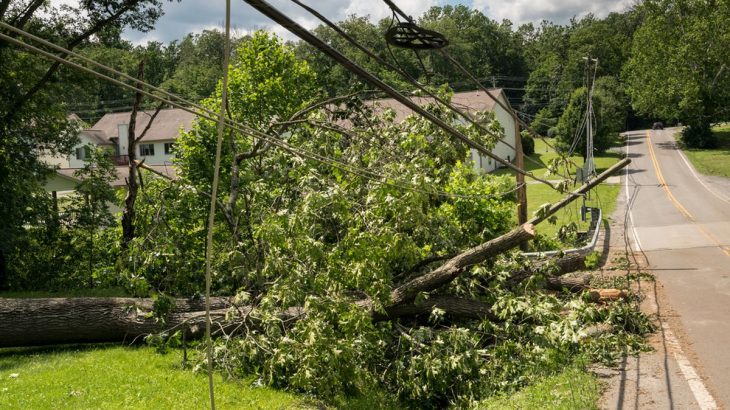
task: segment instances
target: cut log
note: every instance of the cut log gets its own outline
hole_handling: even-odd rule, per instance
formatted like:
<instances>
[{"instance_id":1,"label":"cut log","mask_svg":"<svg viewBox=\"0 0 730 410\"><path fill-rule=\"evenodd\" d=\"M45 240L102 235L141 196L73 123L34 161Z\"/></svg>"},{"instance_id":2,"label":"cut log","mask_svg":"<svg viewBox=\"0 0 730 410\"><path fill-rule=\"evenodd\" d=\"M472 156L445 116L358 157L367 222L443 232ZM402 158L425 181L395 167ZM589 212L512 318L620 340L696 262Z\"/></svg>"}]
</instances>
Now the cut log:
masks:
<instances>
[{"instance_id":1,"label":"cut log","mask_svg":"<svg viewBox=\"0 0 730 410\"><path fill-rule=\"evenodd\" d=\"M164 325L150 316L154 302L150 299L124 298L75 298L7 299L0 298L0 347L45 345L71 343L131 341L141 336L172 328L184 328L190 337L195 337L204 327L204 301L200 300L177 299L175 307L166 317ZM215 298L212 302L212 316L221 321L231 305L227 298Z\"/></svg>"},{"instance_id":2,"label":"cut log","mask_svg":"<svg viewBox=\"0 0 730 410\"><path fill-rule=\"evenodd\" d=\"M595 302L601 302L617 300L626 298L628 294L624 291L619 289L592 289L589 291L591 300Z\"/></svg>"}]
</instances>

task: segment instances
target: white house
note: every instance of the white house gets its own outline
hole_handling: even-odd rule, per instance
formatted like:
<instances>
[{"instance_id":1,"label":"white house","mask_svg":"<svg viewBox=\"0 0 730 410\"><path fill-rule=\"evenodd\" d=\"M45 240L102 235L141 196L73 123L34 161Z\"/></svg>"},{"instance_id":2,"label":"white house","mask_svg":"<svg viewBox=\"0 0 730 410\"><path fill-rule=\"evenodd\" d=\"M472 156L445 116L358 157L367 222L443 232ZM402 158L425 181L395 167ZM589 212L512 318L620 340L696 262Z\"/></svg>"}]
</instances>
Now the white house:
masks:
<instances>
[{"instance_id":1,"label":"white house","mask_svg":"<svg viewBox=\"0 0 730 410\"><path fill-rule=\"evenodd\" d=\"M146 165L170 165L173 157L174 144L181 131L189 131L193 125L195 115L181 109L166 109L160 111L147 132L137 145L137 160L145 160ZM98 132L106 136L109 142L113 144L118 163L126 164L128 160L127 155L129 140L129 126L130 112L105 114L89 131ZM148 124L154 111L142 111L137 114L136 127L136 134L140 135Z\"/></svg>"},{"instance_id":2,"label":"white house","mask_svg":"<svg viewBox=\"0 0 730 410\"><path fill-rule=\"evenodd\" d=\"M80 131L79 140L69 156L61 157L47 156L42 159L50 165L57 167L56 174L48 179L45 186L48 192L72 191L80 181L74 176L75 171L83 167L92 148L100 147L110 150L117 169L117 180L111 185L123 187L128 171L128 162L129 126L130 112L106 114L90 128ZM169 176L174 176L175 170L171 162L173 156L174 144L181 131L188 131L192 128L195 116L181 109L168 109L160 111L147 132L137 145L137 158L156 170ZM136 135L141 134L148 124L153 113L152 111L142 111L137 114Z\"/></svg>"},{"instance_id":3,"label":"white house","mask_svg":"<svg viewBox=\"0 0 730 410\"><path fill-rule=\"evenodd\" d=\"M451 102L454 107L472 116L478 112L494 112L496 118L502 127L505 135L504 142L498 142L491 152L504 160L511 162L515 160L515 144L517 124L511 112L503 108L483 91L454 92ZM388 108L395 110L395 121L399 122L415 112L394 99L380 99L368 101L376 111ZM483 155L471 148L472 160L476 168L489 172L498 168L498 164L489 157ZM489 93L496 97L507 107L511 109L507 96L501 88L491 88ZM420 106L436 101L430 97L415 97L411 99ZM461 118L462 123L467 122Z\"/></svg>"}]
</instances>

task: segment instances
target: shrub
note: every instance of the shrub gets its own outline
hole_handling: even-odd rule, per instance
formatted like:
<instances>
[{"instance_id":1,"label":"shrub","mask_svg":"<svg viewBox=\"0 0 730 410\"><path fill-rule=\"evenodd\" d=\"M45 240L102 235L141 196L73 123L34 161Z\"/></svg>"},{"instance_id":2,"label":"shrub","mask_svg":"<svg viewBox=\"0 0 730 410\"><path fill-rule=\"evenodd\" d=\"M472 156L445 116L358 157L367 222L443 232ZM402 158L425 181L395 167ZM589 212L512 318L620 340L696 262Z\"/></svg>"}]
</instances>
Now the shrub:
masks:
<instances>
[{"instance_id":1,"label":"shrub","mask_svg":"<svg viewBox=\"0 0 730 410\"><path fill-rule=\"evenodd\" d=\"M521 141L523 153L526 155L530 155L534 154L535 150L535 141L528 133L524 132L521 135Z\"/></svg>"},{"instance_id":2,"label":"shrub","mask_svg":"<svg viewBox=\"0 0 730 410\"><path fill-rule=\"evenodd\" d=\"M687 148L714 148L717 144L717 140L715 136L711 131L709 123L703 122L692 124L684 128L680 135L680 140Z\"/></svg>"}]
</instances>

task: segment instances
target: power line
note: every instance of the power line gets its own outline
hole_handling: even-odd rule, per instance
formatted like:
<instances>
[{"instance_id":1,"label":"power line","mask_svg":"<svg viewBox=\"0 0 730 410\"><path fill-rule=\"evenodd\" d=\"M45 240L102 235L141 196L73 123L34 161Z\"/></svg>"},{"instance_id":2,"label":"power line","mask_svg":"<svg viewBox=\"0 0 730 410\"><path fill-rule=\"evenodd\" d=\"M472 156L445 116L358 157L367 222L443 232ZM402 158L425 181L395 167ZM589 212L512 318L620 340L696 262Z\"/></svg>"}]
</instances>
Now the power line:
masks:
<instances>
[{"instance_id":1,"label":"power line","mask_svg":"<svg viewBox=\"0 0 730 410\"><path fill-rule=\"evenodd\" d=\"M434 93L407 73L393 56L393 59L399 67L395 66L365 47L330 20L313 8L310 7L298 0L291 1L303 8L333 30L352 45L371 58L372 58L382 65L399 74L409 82L423 92L427 94L435 100L480 129L484 132L499 139L499 141L511 148L516 150L516 148L504 140L506 136L501 138L476 121L467 114L457 109L452 101L451 104ZM388 45L388 49L392 57L393 54Z\"/></svg>"},{"instance_id":2,"label":"power line","mask_svg":"<svg viewBox=\"0 0 730 410\"><path fill-rule=\"evenodd\" d=\"M425 194L459 198L475 198L487 199L505 196L520 188L519 186L511 190L493 194L488 196L478 195L465 195L455 194L438 190L427 190L416 187L411 184L388 181L391 177L344 163L328 157L295 147L290 144L247 126L231 120L226 120L225 125L232 129L267 142L299 157L319 162L372 181L378 184ZM137 91L150 98L164 103L211 121L215 121L214 112L193 103L189 103L200 111L194 110L177 102L172 101L153 94L141 88L123 82L43 50L7 35L0 33L0 38L60 63L82 71L133 91ZM79 57L107 70L132 80L136 83L154 90L156 87L117 71L93 60L83 57L52 43L19 29L9 26L14 31L21 35L31 38L48 46L66 53L70 56ZM185 99L168 92L159 90L164 94L184 102ZM6 23L0 22L0 27L6 27Z\"/></svg>"},{"instance_id":3,"label":"power line","mask_svg":"<svg viewBox=\"0 0 730 410\"><path fill-rule=\"evenodd\" d=\"M553 146L545 140L544 136L542 136L535 131L515 113L513 109L504 105L499 99L492 95L488 89L469 71L442 48L437 50L451 63L455 66L474 83L492 98L492 100L505 110L512 113L515 119L526 129L535 136L541 138L546 145L550 147L565 160L568 161L577 167L577 164L568 158L563 157L561 153ZM392 10L402 16L411 23L415 24L412 18L404 12L391 0L383 0Z\"/></svg>"},{"instance_id":4,"label":"power line","mask_svg":"<svg viewBox=\"0 0 730 410\"><path fill-rule=\"evenodd\" d=\"M248 4L276 22L303 40L321 51L336 61L343 67L355 74L382 91L411 110L419 114L441 129L464 143L468 146L491 158L514 171L557 189L550 181L537 177L533 174L506 161L488 150L482 145L474 141L434 114L415 103L399 92L320 39L309 31L263 0L243 0Z\"/></svg>"}]
</instances>

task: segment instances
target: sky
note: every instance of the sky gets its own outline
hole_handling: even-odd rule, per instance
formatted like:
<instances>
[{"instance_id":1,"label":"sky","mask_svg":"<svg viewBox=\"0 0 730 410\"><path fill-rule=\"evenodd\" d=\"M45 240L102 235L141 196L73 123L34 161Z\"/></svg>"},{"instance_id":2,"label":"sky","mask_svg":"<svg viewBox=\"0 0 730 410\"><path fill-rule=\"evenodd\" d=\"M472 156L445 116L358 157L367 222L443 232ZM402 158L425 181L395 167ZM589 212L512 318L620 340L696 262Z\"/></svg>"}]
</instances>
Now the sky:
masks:
<instances>
[{"instance_id":1,"label":"sky","mask_svg":"<svg viewBox=\"0 0 730 410\"><path fill-rule=\"evenodd\" d=\"M614 11L623 11L637 0L393 0L398 6L413 17L417 17L433 6L462 4L480 11L494 20L510 19L516 25L529 22L538 23L542 20L548 20L560 24L565 24L574 16L581 17L591 12L601 18ZM159 41L165 43L182 38L189 33L199 33L205 29L222 28L225 11L225 2L221 0L174 0L164 2L164 15L158 20L154 30L146 33L130 30L124 32L123 37L136 44L143 44L149 41ZM369 16L373 22L392 14L382 0L302 0L302 2L316 9L327 18L336 22L344 19L350 15ZM241 0L232 0L231 5L231 24L238 35L261 29L272 31L287 39L294 39L292 35ZM298 23L309 29L316 27L320 22L289 0L268 0L270 4L278 8ZM78 0L51 0L52 4L77 4Z\"/></svg>"},{"instance_id":2,"label":"sky","mask_svg":"<svg viewBox=\"0 0 730 410\"><path fill-rule=\"evenodd\" d=\"M517 25L528 22L539 22L544 19L565 25L573 16L581 17L588 13L603 17L612 11L623 11L636 0L393 0L397 5L416 18L433 5L463 4L481 11L489 17L498 21L508 19ZM159 41L164 43L184 37L187 33L194 32L198 33L206 29L222 28L226 3L222 0L184 0L164 3L165 14L157 23L154 31L146 33L126 31L123 36L137 45L151 41ZM339 21L353 14L369 16L373 20L379 20L392 14L382 0L301 0L333 21ZM293 39L290 34L241 0L232 0L232 25L240 35L258 29L268 29L288 39ZM289 0L269 0L270 4L280 9L300 24L308 28L316 27L318 21ZM72 3L78 0L52 0L52 3Z\"/></svg>"}]
</instances>

